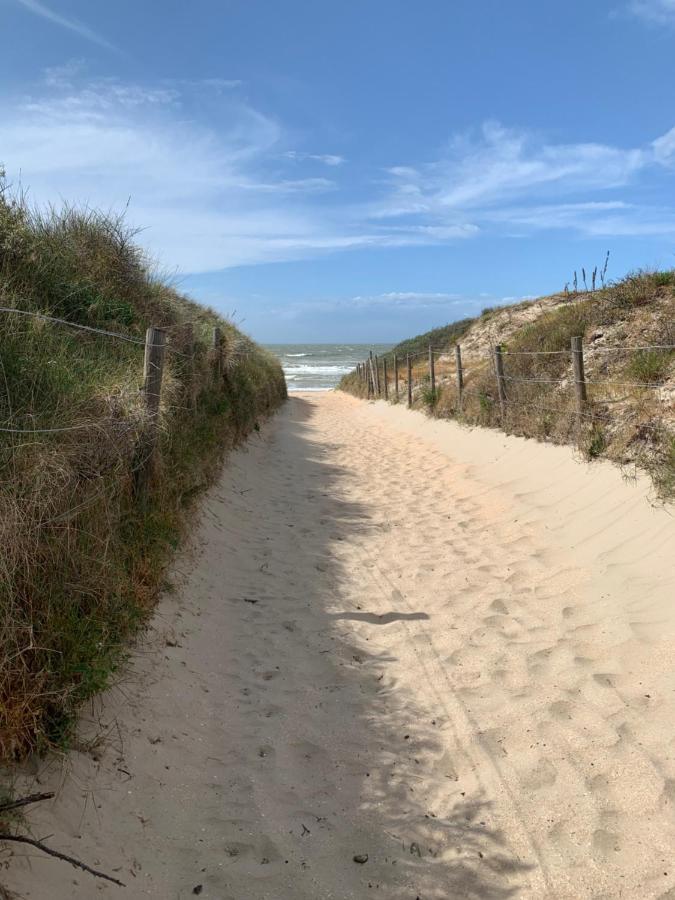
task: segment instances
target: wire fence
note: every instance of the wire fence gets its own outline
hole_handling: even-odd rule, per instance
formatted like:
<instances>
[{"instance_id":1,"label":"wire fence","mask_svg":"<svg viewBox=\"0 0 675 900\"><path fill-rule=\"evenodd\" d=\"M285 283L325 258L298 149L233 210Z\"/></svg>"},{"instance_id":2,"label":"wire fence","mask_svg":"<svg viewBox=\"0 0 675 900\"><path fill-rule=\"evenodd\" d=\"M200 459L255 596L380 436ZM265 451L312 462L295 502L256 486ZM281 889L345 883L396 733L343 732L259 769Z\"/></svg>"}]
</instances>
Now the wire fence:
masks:
<instances>
[{"instance_id":1,"label":"wire fence","mask_svg":"<svg viewBox=\"0 0 675 900\"><path fill-rule=\"evenodd\" d=\"M670 355L675 355L675 344L660 343L637 345L584 347L581 337L572 337L569 349L543 350L511 350L495 344L490 350L470 348L467 354L471 367L465 368L462 346L438 347L431 344L426 349L401 356L378 357L372 353L356 367L356 376L366 396L372 399L402 400L406 397L409 408L420 394L429 405L437 403L439 387L454 389L456 413L462 414L470 397L501 412L501 424L505 425L508 414L526 408L542 413L572 412L578 424L598 423L611 424L613 417L603 406L630 401L637 392L654 392L655 399L668 382ZM596 354L636 355L653 354L664 357L662 372L645 374L653 380L625 377L624 370L614 379L606 376L606 362L597 365ZM637 429L660 431L663 424L643 421L634 423ZM545 403L552 398L566 400L566 409ZM661 398L675 418L672 400L667 393ZM586 373L589 360L593 361L592 374ZM556 371L546 372L548 359ZM542 392L538 398L530 395L539 388ZM621 389L625 396L617 397L614 389ZM604 389L605 397L598 396L599 389Z\"/></svg>"},{"instance_id":2,"label":"wire fence","mask_svg":"<svg viewBox=\"0 0 675 900\"><path fill-rule=\"evenodd\" d=\"M118 419L101 418L61 425L41 426L32 412L25 413L19 418L15 413L10 420L0 421L0 433L15 436L45 436L79 432L98 432L102 437L121 432L140 431L139 450L135 473L140 484L147 481L152 470L159 429L159 411L164 377L166 354L170 353L187 361L185 374L187 406L194 409L196 402L196 370L195 363L197 344L194 334L194 325L204 327L205 322L188 322L162 327L148 326L144 338L74 322L44 313L12 307L0 307L0 314L43 321L52 325L143 347L144 355L140 393L140 411L136 419L122 424ZM217 326L211 328L211 340L208 348L210 368L214 379L223 374L226 361L222 329ZM176 339L169 331L181 328L182 350L172 343ZM238 358L246 354L234 348L228 348L228 360ZM0 355L0 377L5 375Z\"/></svg>"}]
</instances>

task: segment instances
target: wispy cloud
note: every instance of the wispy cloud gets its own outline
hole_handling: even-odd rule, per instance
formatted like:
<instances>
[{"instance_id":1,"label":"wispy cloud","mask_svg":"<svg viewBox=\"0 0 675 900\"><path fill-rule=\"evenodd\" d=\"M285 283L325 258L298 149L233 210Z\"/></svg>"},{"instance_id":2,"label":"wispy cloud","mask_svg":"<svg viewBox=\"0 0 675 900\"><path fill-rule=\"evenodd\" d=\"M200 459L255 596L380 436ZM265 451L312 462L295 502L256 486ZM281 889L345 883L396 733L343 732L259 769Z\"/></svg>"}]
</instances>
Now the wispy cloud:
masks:
<instances>
[{"instance_id":1,"label":"wispy cloud","mask_svg":"<svg viewBox=\"0 0 675 900\"><path fill-rule=\"evenodd\" d=\"M374 210L375 216L384 217L421 213L441 213L447 210L483 208L521 195L564 194L574 191L611 188L625 185L634 173L645 165L649 153L641 149L622 149L600 144L546 144L528 132L507 129L496 123L485 123L477 140L464 136L454 139L450 144L446 155L438 161L419 167L393 167L388 171L392 190L387 202Z\"/></svg>"},{"instance_id":2,"label":"wispy cloud","mask_svg":"<svg viewBox=\"0 0 675 900\"><path fill-rule=\"evenodd\" d=\"M440 160L416 166L395 166L387 169L388 192L370 206L369 214L375 222L402 222L407 230L417 226L441 234L444 229L456 230L459 222L472 221L472 227L484 229L487 225L526 226L531 229L566 228L588 234L629 234L633 222L635 234L654 233L671 234L670 222L675 210L652 210L606 196L631 187L640 175L650 170L663 172L675 167L675 128L643 147L624 148L595 143L553 144L542 140L536 133L507 129L496 123L486 123L477 137L459 136L451 141Z\"/></svg>"},{"instance_id":3,"label":"wispy cloud","mask_svg":"<svg viewBox=\"0 0 675 900\"><path fill-rule=\"evenodd\" d=\"M301 259L350 249L440 246L490 235L523 235L554 228L589 236L674 234L675 207L639 205L635 186L652 172L663 181L675 171L675 128L643 146L625 148L595 143L553 143L534 133L488 123L477 134L452 138L435 160L421 164L400 160L374 180L371 170L361 171L354 163L343 169L336 154L289 149L289 134L283 123L253 107L236 88L236 81L179 82L139 85L108 78L86 79L81 62L47 70L44 81L27 97L0 100L0 159L15 183L20 179L37 203L68 201L106 208L124 208L130 197L130 222L143 227L142 239L151 253L185 273L207 272L235 266ZM432 295L388 296L389 304L436 302ZM452 302L443 295L437 302Z\"/></svg>"},{"instance_id":4,"label":"wispy cloud","mask_svg":"<svg viewBox=\"0 0 675 900\"><path fill-rule=\"evenodd\" d=\"M77 20L68 18L59 13L54 11L39 0L16 0L20 5L34 14L39 16L57 25L73 32L79 35L85 39L104 47L110 50L117 51L117 48L91 28Z\"/></svg>"},{"instance_id":5,"label":"wispy cloud","mask_svg":"<svg viewBox=\"0 0 675 900\"><path fill-rule=\"evenodd\" d=\"M357 308L364 308L385 307L389 309L417 309L454 306L464 304L468 301L463 295L439 292L407 292L395 291L372 295L356 296L345 301L345 305Z\"/></svg>"},{"instance_id":6,"label":"wispy cloud","mask_svg":"<svg viewBox=\"0 0 675 900\"><path fill-rule=\"evenodd\" d=\"M143 228L142 239L152 254L183 272L206 272L234 266L302 258L361 247L393 247L434 244L474 235L470 224L438 227L431 224L374 223L343 200L337 180L316 176L317 161L339 171L333 154L300 154L284 163L286 138L282 124L249 105L236 91L220 92L221 85L175 83L157 86L135 85L112 79L86 80L79 62L46 71L45 83L22 100L0 102L0 144L2 160L15 183L20 178L36 202L58 202L62 197L76 203L106 208L122 208L130 197L129 218Z\"/></svg>"},{"instance_id":7,"label":"wispy cloud","mask_svg":"<svg viewBox=\"0 0 675 900\"><path fill-rule=\"evenodd\" d=\"M282 155L287 159L301 162L309 160L322 163L328 166L335 167L344 164L345 160L342 156L334 154L321 154L301 152L294 150L288 150Z\"/></svg>"},{"instance_id":8,"label":"wispy cloud","mask_svg":"<svg viewBox=\"0 0 675 900\"><path fill-rule=\"evenodd\" d=\"M655 24L670 24L675 25L675 0L632 0L628 4L626 8L629 13L648 22Z\"/></svg>"}]
</instances>

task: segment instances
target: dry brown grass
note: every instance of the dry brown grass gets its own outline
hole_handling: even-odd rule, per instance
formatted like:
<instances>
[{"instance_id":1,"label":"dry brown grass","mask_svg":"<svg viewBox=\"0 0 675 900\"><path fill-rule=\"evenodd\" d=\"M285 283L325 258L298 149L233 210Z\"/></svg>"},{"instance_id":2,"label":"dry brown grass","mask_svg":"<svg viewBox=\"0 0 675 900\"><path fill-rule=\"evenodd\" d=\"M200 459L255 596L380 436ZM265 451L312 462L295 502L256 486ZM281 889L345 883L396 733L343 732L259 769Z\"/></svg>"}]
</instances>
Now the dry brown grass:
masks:
<instances>
[{"instance_id":1,"label":"dry brown grass","mask_svg":"<svg viewBox=\"0 0 675 900\"><path fill-rule=\"evenodd\" d=\"M165 327L170 339L162 398L156 471L146 503L139 503L133 478L141 462L145 421L139 393L144 347L21 315L0 313L0 424L23 433L0 433L0 755L8 759L67 740L75 711L83 700L106 686L123 656L127 640L143 622L158 593L166 565L183 532L192 500L212 479L225 453L286 397L280 365L234 327L161 282L151 272L123 222L92 212L67 209L44 216L4 197L0 185L0 306L46 313L77 323L142 337L148 324ZM221 326L227 363L223 376L215 378L209 347L213 325ZM71 427L75 429L46 435L34 429ZM191 323L196 342L193 358L186 323Z\"/></svg>"},{"instance_id":2,"label":"dry brown grass","mask_svg":"<svg viewBox=\"0 0 675 900\"><path fill-rule=\"evenodd\" d=\"M635 351L631 347L675 345L675 272L639 272L601 290L568 298L560 295L482 314L462 336L465 391L460 410L452 348L436 362L437 393L431 397L426 357L416 359L413 376L415 403L437 417L448 418L551 442L576 444L588 458L607 457L625 466L637 466L650 472L660 496L671 497L675 494L675 353L670 349ZM583 336L589 401L581 418L577 414L570 348L571 337ZM497 343L503 344L507 400L503 412L499 402L492 350ZM366 387L352 373L344 378L341 387L359 396L366 396ZM402 379L401 396L405 400L406 388Z\"/></svg>"}]
</instances>

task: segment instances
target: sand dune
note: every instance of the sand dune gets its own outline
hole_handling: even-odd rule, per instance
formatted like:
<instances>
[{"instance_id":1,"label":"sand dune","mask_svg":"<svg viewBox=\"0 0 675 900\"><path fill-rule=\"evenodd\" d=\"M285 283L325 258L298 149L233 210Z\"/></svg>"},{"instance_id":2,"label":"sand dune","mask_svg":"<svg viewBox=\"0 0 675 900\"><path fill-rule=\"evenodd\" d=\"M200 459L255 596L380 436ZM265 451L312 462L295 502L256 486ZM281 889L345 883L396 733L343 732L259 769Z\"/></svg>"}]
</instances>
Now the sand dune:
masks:
<instances>
[{"instance_id":1,"label":"sand dune","mask_svg":"<svg viewBox=\"0 0 675 900\"><path fill-rule=\"evenodd\" d=\"M150 633L120 681L85 718L79 750L39 771L40 786L61 785L59 798L31 814L35 833L123 879L126 892L43 858L18 856L4 881L32 900L126 896L242 900L513 898L675 898L675 665L675 521L668 511L650 506L645 482L626 483L612 466L581 464L570 451L426 419L418 413L338 395L296 395L255 441L236 454L207 498L192 550L175 567L176 592L163 598Z\"/></svg>"}]
</instances>

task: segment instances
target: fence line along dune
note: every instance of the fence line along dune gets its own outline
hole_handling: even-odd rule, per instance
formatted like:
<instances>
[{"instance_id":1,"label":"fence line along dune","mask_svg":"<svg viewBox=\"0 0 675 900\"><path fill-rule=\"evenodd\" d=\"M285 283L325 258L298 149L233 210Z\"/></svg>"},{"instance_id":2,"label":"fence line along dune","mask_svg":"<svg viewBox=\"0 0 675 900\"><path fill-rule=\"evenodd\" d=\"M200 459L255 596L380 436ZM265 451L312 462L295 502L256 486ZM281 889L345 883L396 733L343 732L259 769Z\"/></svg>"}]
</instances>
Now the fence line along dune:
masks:
<instances>
[{"instance_id":1,"label":"fence line along dune","mask_svg":"<svg viewBox=\"0 0 675 900\"><path fill-rule=\"evenodd\" d=\"M286 396L280 365L227 321L193 303L155 275L123 221L94 211L67 208L42 213L10 195L0 184L0 757L11 760L36 749L67 745L75 712L83 700L105 687L123 655L125 642L146 618L162 582L163 570L182 533L190 500L214 478L224 454ZM153 375L162 363L160 397ZM150 325L156 338L145 337Z\"/></svg>"},{"instance_id":2,"label":"fence line along dune","mask_svg":"<svg viewBox=\"0 0 675 900\"><path fill-rule=\"evenodd\" d=\"M594 292L560 294L499 309L488 309L475 319L468 319L400 344L381 360L366 360L342 380L340 388L361 397L377 397L422 408L438 418L454 418L466 424L501 428L505 431L555 443L573 443L588 458L606 457L625 466L640 467L651 474L657 491L663 498L675 495L675 271L637 273Z\"/></svg>"}]
</instances>

